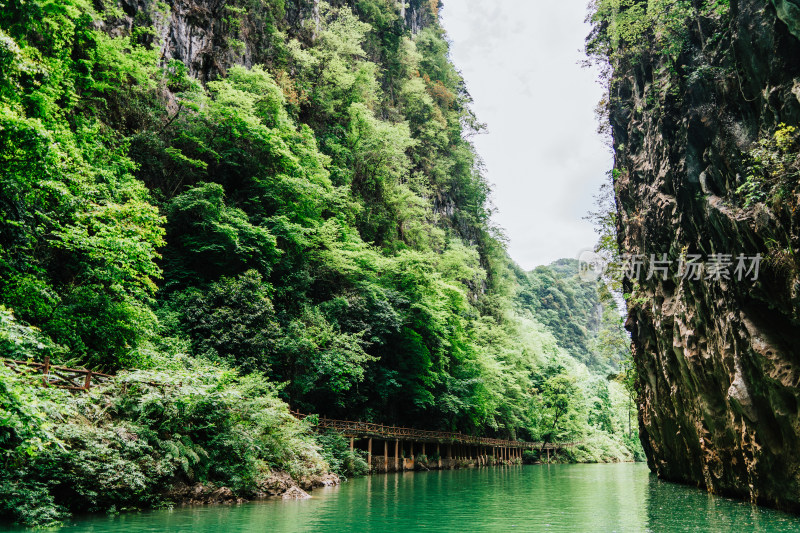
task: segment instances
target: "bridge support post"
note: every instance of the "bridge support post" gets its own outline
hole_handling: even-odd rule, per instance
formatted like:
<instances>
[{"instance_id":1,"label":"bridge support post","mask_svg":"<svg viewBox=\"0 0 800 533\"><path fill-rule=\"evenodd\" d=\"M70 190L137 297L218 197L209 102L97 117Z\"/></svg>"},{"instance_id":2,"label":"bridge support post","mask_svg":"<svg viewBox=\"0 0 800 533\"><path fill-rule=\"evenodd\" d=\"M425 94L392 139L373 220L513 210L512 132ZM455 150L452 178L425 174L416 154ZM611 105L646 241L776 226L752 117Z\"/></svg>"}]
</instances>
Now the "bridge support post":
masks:
<instances>
[{"instance_id":1,"label":"bridge support post","mask_svg":"<svg viewBox=\"0 0 800 533\"><path fill-rule=\"evenodd\" d=\"M395 471L399 471L399 439L395 439L394 456L394 461Z\"/></svg>"},{"instance_id":2,"label":"bridge support post","mask_svg":"<svg viewBox=\"0 0 800 533\"><path fill-rule=\"evenodd\" d=\"M45 356L45 358L43 370L43 378L42 378L44 387L47 387L49 383L50 363L50 358L49 356Z\"/></svg>"},{"instance_id":3,"label":"bridge support post","mask_svg":"<svg viewBox=\"0 0 800 533\"><path fill-rule=\"evenodd\" d=\"M437 447L436 452L438 460L438 468L441 468L442 466L442 462L440 450L440 443L437 443Z\"/></svg>"},{"instance_id":4,"label":"bridge support post","mask_svg":"<svg viewBox=\"0 0 800 533\"><path fill-rule=\"evenodd\" d=\"M370 437L368 440L368 455L367 459L368 467L371 471L372 465L372 443L373 439Z\"/></svg>"},{"instance_id":5,"label":"bridge support post","mask_svg":"<svg viewBox=\"0 0 800 533\"><path fill-rule=\"evenodd\" d=\"M421 453L422 455L426 455L426 446L424 442L422 444L422 449Z\"/></svg>"},{"instance_id":6,"label":"bridge support post","mask_svg":"<svg viewBox=\"0 0 800 533\"><path fill-rule=\"evenodd\" d=\"M388 462L388 441L384 439L384 460L383 462L384 472L388 473L389 469Z\"/></svg>"},{"instance_id":7,"label":"bridge support post","mask_svg":"<svg viewBox=\"0 0 800 533\"><path fill-rule=\"evenodd\" d=\"M550 460L550 449L548 448L546 448L547 456L547 461L549 464Z\"/></svg>"},{"instance_id":8,"label":"bridge support post","mask_svg":"<svg viewBox=\"0 0 800 533\"><path fill-rule=\"evenodd\" d=\"M352 454L354 450L354 439L352 436L349 440L349 449L351 453Z\"/></svg>"}]
</instances>

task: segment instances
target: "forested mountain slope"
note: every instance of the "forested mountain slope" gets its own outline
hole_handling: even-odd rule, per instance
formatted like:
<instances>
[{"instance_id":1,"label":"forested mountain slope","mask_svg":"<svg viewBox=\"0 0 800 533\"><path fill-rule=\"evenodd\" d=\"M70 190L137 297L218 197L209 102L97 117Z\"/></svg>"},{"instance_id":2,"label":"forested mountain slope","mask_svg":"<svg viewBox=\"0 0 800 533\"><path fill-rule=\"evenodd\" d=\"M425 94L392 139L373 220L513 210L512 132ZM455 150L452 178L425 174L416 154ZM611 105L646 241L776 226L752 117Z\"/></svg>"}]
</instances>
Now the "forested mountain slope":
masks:
<instances>
[{"instance_id":1,"label":"forested mountain slope","mask_svg":"<svg viewBox=\"0 0 800 533\"><path fill-rule=\"evenodd\" d=\"M671 276L626 280L640 403L640 427L649 464L660 476L790 509L800 509L798 405L800 398L798 296L798 126L800 122L800 7L795 0L667 0L649 1L597 0L593 15L594 31L589 40L589 52L608 66L609 98L605 103L617 156L614 175L620 252L666 259L674 264ZM694 256L713 266L700 277L676 275L677 264ZM760 272L737 273L740 255L755 257L761 255Z\"/></svg>"},{"instance_id":2,"label":"forested mountain slope","mask_svg":"<svg viewBox=\"0 0 800 533\"><path fill-rule=\"evenodd\" d=\"M625 338L612 307L601 303L602 288L578 283L566 263L528 274L514 266L489 218L488 186L469 138L483 128L472 114L463 80L450 62L435 0L401 5L387 0L92 3L85 0L11 0L0 11L0 313L0 356L79 365L120 374L112 386L83 397L37 387L3 369L0 432L4 468L0 473L0 510L30 522L50 522L66 509L90 510L150 505L163 500L163 490L180 482L215 482L247 497L258 492L265 473L280 468L300 479L326 470L357 471L341 442L317 442L285 406L337 417L523 439L587 438L577 460L632 458L636 435L626 425L630 405L623 384L605 377L618 369Z\"/></svg>"},{"instance_id":3,"label":"forested mountain slope","mask_svg":"<svg viewBox=\"0 0 800 533\"><path fill-rule=\"evenodd\" d=\"M562 347L566 349L571 356L585 364L596 373L619 372L621 364L629 357L629 340L622 329L621 316L611 292L605 283L585 281L580 278L578 260L562 259L546 267L542 266L527 274L528 282L522 284L518 296L518 301L552 332Z\"/></svg>"}]
</instances>

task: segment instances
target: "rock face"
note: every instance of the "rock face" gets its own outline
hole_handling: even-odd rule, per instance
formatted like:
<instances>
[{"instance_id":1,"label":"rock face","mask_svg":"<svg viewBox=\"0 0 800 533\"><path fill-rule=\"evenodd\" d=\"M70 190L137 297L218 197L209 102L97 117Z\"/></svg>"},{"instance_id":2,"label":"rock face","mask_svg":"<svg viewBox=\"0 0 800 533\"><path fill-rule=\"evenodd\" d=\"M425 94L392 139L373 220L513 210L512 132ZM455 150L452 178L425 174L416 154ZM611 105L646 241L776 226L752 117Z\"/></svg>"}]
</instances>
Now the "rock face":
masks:
<instances>
[{"instance_id":1,"label":"rock face","mask_svg":"<svg viewBox=\"0 0 800 533\"><path fill-rule=\"evenodd\" d=\"M168 0L162 4L151 0L118 0L123 13L119 19L108 22L105 30L111 34L129 34L136 28L155 28L155 34L143 38L161 49L162 60L178 59L184 63L190 75L204 82L223 74L232 65L252 66L269 62L275 53L274 33L279 30L287 31L301 41L312 39L319 16L319 0L287 0L283 2L258 2L246 6L235 1L215 0Z\"/></svg>"},{"instance_id":2,"label":"rock face","mask_svg":"<svg viewBox=\"0 0 800 533\"><path fill-rule=\"evenodd\" d=\"M146 28L156 27L155 35L143 37L161 49L162 60L178 59L185 64L190 75L204 82L223 74L232 65L251 67L258 64L269 64L276 54L274 33L281 30L303 42L313 41L319 28L320 12L320 0L294 0L257 2L248 4L231 0L167 0L163 4L152 0L118 0L123 13L119 19L107 23L106 31L112 35L129 34L137 27ZM394 2L398 13L414 34L420 32L428 23L430 10L438 11L438 0L407 0ZM330 0L328 4L356 6L356 0Z\"/></svg>"},{"instance_id":3,"label":"rock face","mask_svg":"<svg viewBox=\"0 0 800 533\"><path fill-rule=\"evenodd\" d=\"M619 241L624 253L660 256L665 253L675 262L683 254L764 255L758 281L659 279L626 282L626 292L630 292L628 327L632 335L639 390L641 435L651 469L661 477L800 512L800 282L797 252L800 248L800 201L796 174L779 195L768 192L754 202L745 202L741 188L751 171L750 151L762 140L773 138L781 123L800 126L800 4L797 0L731 0L729 14L707 14L696 17L688 31L688 44L671 73L663 57L653 54L628 67L616 68L611 86L610 115L616 153L615 189L620 216Z\"/></svg>"},{"instance_id":4,"label":"rock face","mask_svg":"<svg viewBox=\"0 0 800 533\"><path fill-rule=\"evenodd\" d=\"M297 499L308 499L312 497L297 486L291 488L286 492L282 495L282 499L286 500Z\"/></svg>"}]
</instances>

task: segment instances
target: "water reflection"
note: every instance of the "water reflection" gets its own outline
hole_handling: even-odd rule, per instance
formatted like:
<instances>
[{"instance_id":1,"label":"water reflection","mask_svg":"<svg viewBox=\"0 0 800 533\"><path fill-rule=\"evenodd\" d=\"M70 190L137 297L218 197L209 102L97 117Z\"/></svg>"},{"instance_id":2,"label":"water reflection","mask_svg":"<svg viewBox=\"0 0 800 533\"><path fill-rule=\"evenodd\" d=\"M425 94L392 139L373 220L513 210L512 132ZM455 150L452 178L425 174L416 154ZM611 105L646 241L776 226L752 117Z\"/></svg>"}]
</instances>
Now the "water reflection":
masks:
<instances>
[{"instance_id":1,"label":"water reflection","mask_svg":"<svg viewBox=\"0 0 800 533\"><path fill-rule=\"evenodd\" d=\"M221 506L199 507L78 520L62 532L127 533L165 531L182 533L263 532L275 533L309 531L341 532L430 531L446 532L487 531L607 532L682 531L800 531L800 519L770 510L753 507L748 504L708 495L702 491L655 480L644 465L565 465L491 468L382 475L352 481L340 487L314 491L312 500L299 501L271 501L228 507Z\"/></svg>"},{"instance_id":2,"label":"water reflection","mask_svg":"<svg viewBox=\"0 0 800 533\"><path fill-rule=\"evenodd\" d=\"M669 531L712 531L793 532L800 531L800 522L798 518L745 502L712 495L700 490L659 480L654 476L650 476L648 495L648 522L652 531L663 529Z\"/></svg>"}]
</instances>

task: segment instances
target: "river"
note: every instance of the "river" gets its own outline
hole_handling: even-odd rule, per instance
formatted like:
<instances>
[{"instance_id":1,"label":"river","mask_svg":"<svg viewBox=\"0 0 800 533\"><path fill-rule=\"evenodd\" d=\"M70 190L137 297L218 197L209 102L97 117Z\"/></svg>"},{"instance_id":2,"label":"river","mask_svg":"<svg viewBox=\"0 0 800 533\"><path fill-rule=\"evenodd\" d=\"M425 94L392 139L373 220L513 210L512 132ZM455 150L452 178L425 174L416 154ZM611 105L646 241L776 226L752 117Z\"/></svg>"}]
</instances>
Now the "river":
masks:
<instances>
[{"instance_id":1,"label":"river","mask_svg":"<svg viewBox=\"0 0 800 533\"><path fill-rule=\"evenodd\" d=\"M266 501L233 506L206 506L78 519L59 531L103 533L183 532L187 533L268 532L341 532L432 531L443 532L496 531L595 532L750 531L771 532L800 530L800 518L741 502L709 495L702 491L656 480L644 464L609 464L605 465L540 465L381 475L353 480L335 488L315 490L312 499L303 501Z\"/></svg>"}]
</instances>

